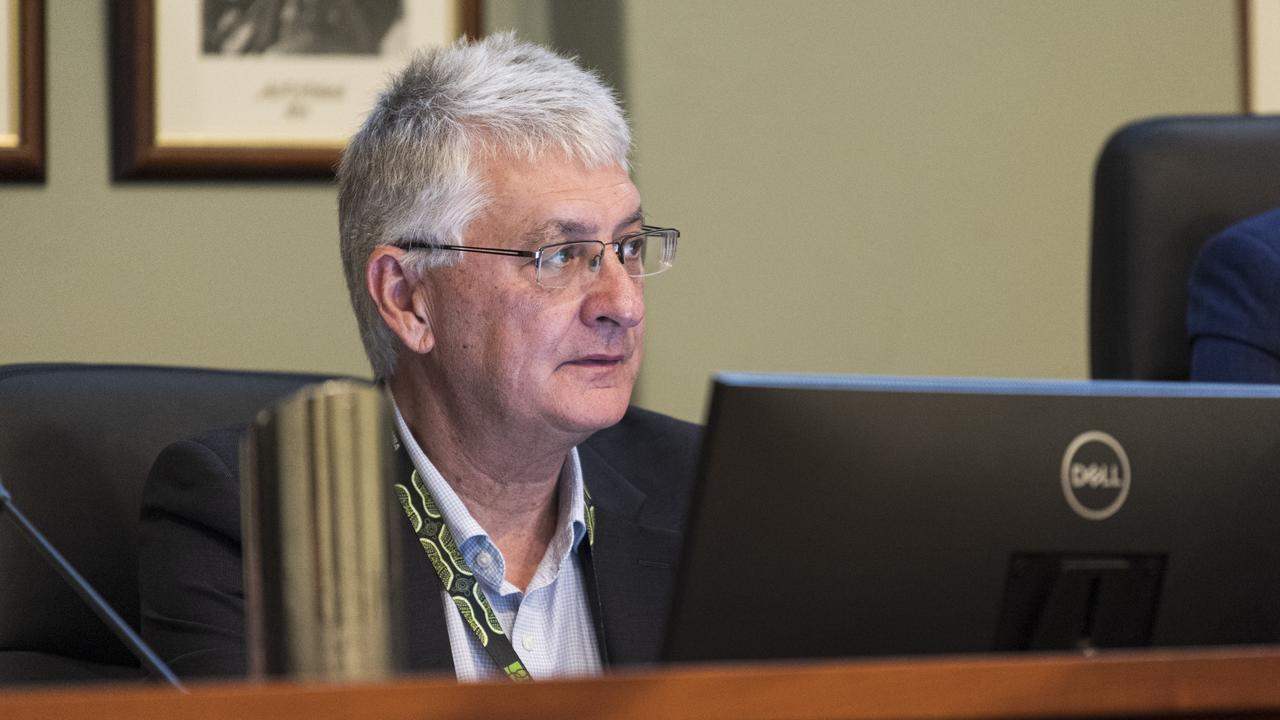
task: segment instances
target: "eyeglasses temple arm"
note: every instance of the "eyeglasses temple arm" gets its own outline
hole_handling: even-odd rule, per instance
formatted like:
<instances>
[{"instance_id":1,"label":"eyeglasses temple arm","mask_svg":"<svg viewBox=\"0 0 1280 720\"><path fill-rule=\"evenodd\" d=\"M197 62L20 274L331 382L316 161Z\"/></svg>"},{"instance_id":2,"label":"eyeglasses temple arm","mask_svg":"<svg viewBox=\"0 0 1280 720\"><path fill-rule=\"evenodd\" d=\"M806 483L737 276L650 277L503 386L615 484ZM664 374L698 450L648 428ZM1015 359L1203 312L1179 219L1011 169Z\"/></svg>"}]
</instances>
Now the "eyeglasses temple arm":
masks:
<instances>
[{"instance_id":1,"label":"eyeglasses temple arm","mask_svg":"<svg viewBox=\"0 0 1280 720\"><path fill-rule=\"evenodd\" d=\"M423 249L446 250L469 252L507 256L522 257L537 257L537 252L521 250L451 245L427 243L414 241L406 243L401 246L406 249Z\"/></svg>"}]
</instances>

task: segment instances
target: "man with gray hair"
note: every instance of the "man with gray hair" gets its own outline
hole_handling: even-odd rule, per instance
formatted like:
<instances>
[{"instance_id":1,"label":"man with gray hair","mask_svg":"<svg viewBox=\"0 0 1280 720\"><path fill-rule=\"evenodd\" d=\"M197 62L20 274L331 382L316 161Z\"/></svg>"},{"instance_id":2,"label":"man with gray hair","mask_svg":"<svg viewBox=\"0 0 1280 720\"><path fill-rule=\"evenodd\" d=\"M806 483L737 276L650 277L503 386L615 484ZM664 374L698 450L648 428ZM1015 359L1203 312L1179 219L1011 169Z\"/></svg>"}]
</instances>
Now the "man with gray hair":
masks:
<instances>
[{"instance_id":1,"label":"man with gray hair","mask_svg":"<svg viewBox=\"0 0 1280 720\"><path fill-rule=\"evenodd\" d=\"M698 443L695 426L628 406L643 350L645 278L672 266L679 232L645 224L638 192L628 176L629 130L612 91L574 62L505 34L421 54L391 83L343 155L338 174L342 260L366 353L394 401L396 429L414 472L395 486L405 513L407 644L412 668L453 671L461 680L596 675L610 664L653 662L660 651ZM245 671L239 517L227 517L239 498L235 431L223 431L172 446L158 459L144 495L141 541L143 633L182 675L234 675Z\"/></svg>"}]
</instances>

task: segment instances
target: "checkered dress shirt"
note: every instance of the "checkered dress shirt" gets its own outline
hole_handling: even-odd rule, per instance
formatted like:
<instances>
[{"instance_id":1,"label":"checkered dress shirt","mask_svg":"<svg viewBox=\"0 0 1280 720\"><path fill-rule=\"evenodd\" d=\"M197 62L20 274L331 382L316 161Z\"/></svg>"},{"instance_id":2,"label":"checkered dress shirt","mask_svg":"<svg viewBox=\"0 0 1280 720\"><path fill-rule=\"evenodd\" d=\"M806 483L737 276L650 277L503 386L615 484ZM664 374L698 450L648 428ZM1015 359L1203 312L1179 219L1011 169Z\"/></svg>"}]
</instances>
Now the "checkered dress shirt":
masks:
<instances>
[{"instance_id":1,"label":"checkered dress shirt","mask_svg":"<svg viewBox=\"0 0 1280 720\"><path fill-rule=\"evenodd\" d=\"M534 680L599 675L603 670L580 557L576 551L586 533L582 470L576 448L570 451L560 475L557 529L530 583L523 593L505 579L505 562L502 554L418 445L397 407L395 411L396 427L413 464L436 503L463 556L483 590L517 654ZM457 679L464 682L506 680L504 675L465 624L447 592L439 590L440 601L445 617ZM425 554L420 561L428 564Z\"/></svg>"}]
</instances>

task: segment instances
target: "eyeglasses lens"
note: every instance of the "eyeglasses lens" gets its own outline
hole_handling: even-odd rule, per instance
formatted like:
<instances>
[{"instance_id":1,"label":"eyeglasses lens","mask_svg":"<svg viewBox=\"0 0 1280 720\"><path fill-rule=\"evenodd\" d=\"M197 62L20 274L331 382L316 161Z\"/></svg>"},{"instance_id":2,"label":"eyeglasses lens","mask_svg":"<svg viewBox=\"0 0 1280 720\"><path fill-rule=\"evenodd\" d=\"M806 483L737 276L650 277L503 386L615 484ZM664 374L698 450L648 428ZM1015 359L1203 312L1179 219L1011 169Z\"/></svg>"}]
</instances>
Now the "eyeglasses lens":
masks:
<instances>
[{"instance_id":1,"label":"eyeglasses lens","mask_svg":"<svg viewBox=\"0 0 1280 720\"><path fill-rule=\"evenodd\" d=\"M577 241L546 246L541 250L537 279L543 287L556 288L585 285L593 282L601 263L607 260L605 252L619 259L629 276L638 277L655 274L670 267L674 258L676 239L675 232L656 231L633 236L604 247L598 241Z\"/></svg>"}]
</instances>

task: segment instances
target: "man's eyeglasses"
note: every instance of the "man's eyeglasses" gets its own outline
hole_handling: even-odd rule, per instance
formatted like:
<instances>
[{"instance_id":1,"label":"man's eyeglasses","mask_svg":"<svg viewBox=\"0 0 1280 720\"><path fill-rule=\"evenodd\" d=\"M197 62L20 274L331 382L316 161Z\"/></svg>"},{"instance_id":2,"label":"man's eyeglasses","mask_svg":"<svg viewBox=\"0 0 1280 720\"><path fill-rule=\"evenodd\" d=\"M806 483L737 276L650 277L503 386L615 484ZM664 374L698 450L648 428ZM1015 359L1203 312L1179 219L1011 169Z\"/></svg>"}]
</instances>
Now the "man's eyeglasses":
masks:
<instances>
[{"instance_id":1,"label":"man's eyeglasses","mask_svg":"<svg viewBox=\"0 0 1280 720\"><path fill-rule=\"evenodd\" d=\"M434 249L533 258L536 270L537 283L547 288L584 287L594 281L601 266L606 248L611 248L629 276L642 277L658 274L670 268L673 263L680 234L677 229L642 226L641 232L631 234L610 242L583 240L554 243L531 251L499 248L437 244L420 241L405 241L400 246L406 249Z\"/></svg>"}]
</instances>

